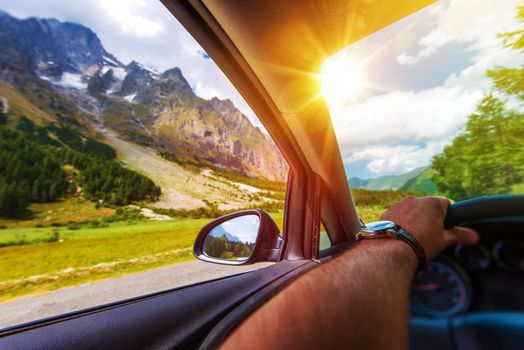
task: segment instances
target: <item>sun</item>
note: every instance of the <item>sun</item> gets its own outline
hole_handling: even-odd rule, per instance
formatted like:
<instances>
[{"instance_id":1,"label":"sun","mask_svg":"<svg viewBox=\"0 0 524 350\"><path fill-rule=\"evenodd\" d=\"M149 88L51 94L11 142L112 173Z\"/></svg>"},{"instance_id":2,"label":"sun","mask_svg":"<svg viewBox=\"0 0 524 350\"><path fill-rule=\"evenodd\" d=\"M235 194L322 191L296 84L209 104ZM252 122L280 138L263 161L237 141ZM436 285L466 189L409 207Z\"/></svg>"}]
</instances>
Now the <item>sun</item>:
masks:
<instances>
[{"instance_id":1,"label":"sun","mask_svg":"<svg viewBox=\"0 0 524 350\"><path fill-rule=\"evenodd\" d=\"M342 104L348 100L355 100L362 91L363 86L362 77L362 70L360 66L344 56L340 58L336 57L332 57L326 60L323 65L320 74L322 88L322 92L328 103Z\"/></svg>"}]
</instances>

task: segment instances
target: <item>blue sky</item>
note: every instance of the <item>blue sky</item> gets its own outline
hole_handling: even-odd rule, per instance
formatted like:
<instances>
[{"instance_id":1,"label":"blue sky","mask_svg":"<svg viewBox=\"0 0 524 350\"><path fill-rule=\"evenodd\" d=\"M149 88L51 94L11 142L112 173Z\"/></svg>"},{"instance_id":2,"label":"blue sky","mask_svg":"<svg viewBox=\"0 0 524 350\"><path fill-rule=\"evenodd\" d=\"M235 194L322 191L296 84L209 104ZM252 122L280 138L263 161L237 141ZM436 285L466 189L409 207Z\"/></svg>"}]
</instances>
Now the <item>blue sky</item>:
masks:
<instances>
[{"instance_id":1,"label":"blue sky","mask_svg":"<svg viewBox=\"0 0 524 350\"><path fill-rule=\"evenodd\" d=\"M221 225L225 231L238 238L239 238L241 242L248 243L255 243L260 225L260 218L256 215L243 215L245 216L240 216L222 223ZM211 236L214 236L213 233L214 228L211 232Z\"/></svg>"},{"instance_id":2,"label":"blue sky","mask_svg":"<svg viewBox=\"0 0 524 350\"><path fill-rule=\"evenodd\" d=\"M435 154L440 152L463 128L469 115L483 94L489 91L491 82L485 75L486 70L496 65L515 66L522 64L522 56L510 50L502 48L498 33L510 31L518 26L515 20L516 8L522 1L460 0L456 1L441 1L398 22L348 47L328 59L334 62L351 62L359 66L361 87L354 95L328 101L348 177L356 176L366 178L390 174L401 174L421 166L428 165Z\"/></svg>"}]
</instances>

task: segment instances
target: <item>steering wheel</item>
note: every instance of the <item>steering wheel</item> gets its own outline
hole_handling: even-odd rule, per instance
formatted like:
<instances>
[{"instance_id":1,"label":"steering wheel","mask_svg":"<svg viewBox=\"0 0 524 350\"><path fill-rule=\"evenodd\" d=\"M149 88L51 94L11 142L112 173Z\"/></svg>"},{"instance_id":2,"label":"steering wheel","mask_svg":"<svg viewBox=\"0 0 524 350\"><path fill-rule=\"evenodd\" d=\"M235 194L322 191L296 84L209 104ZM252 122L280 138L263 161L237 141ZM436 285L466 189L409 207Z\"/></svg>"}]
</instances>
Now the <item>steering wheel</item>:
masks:
<instances>
[{"instance_id":1,"label":"steering wheel","mask_svg":"<svg viewBox=\"0 0 524 350\"><path fill-rule=\"evenodd\" d=\"M448 210L444 223L444 228L448 229L452 227L484 219L489 219L501 217L524 216L524 195L501 195L499 196L486 196L451 204Z\"/></svg>"},{"instance_id":2,"label":"steering wheel","mask_svg":"<svg viewBox=\"0 0 524 350\"><path fill-rule=\"evenodd\" d=\"M478 349L483 348L512 349L524 345L524 313L520 311L502 311L491 310L487 311L479 311L446 319L438 318L412 318L410 322L410 349L439 349L443 348L450 349ZM509 217L524 217L524 195L502 195L481 197L456 203L450 205L444 223L445 228L491 219Z\"/></svg>"}]
</instances>

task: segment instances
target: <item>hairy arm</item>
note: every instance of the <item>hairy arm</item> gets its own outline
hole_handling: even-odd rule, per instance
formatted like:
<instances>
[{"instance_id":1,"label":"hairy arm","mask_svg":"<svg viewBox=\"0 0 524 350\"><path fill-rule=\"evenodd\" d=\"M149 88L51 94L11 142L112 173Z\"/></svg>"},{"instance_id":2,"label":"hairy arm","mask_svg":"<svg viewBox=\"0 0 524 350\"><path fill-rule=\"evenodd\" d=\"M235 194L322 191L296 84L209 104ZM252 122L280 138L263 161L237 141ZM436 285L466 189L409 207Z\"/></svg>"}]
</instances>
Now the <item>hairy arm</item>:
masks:
<instances>
[{"instance_id":1,"label":"hairy arm","mask_svg":"<svg viewBox=\"0 0 524 350\"><path fill-rule=\"evenodd\" d=\"M333 260L318 267L302 276L269 301L237 328L223 344L221 349L334 349L338 348L373 349L407 349L409 291L417 263L415 254L406 243L392 239L377 239L358 242L353 248ZM448 245L460 242L469 243L476 241L477 237L474 231L462 228L444 230L442 224L449 201L439 197L428 197L420 198L410 197L402 202L396 203L383 215L384 219L395 221L416 237L425 248L427 256L431 258Z\"/></svg>"}]
</instances>

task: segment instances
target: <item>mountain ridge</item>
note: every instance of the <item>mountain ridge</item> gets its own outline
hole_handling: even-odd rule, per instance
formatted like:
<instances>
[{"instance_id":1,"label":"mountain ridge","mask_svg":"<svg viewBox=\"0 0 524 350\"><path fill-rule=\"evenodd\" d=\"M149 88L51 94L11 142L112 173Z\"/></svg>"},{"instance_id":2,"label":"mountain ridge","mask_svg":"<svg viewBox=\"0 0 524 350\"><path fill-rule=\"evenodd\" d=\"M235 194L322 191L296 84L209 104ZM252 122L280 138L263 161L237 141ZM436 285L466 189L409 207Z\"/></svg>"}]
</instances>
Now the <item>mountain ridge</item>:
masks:
<instances>
[{"instance_id":1,"label":"mountain ridge","mask_svg":"<svg viewBox=\"0 0 524 350\"><path fill-rule=\"evenodd\" d=\"M44 108L56 115L61 115L57 110L66 106L67 110L62 113L67 122L57 117L57 122L81 127L87 123L93 125L98 130L111 129L127 140L153 148L160 152L169 152L173 159L228 168L248 176L282 181L287 174L287 166L275 145L237 109L231 101L214 98L207 100L196 95L178 67L159 72L146 68L135 60L125 65L105 49L95 32L83 25L50 19L30 18L21 20L4 13L0 17L0 45L7 49L0 53L0 80L14 86L34 102L42 94L47 97L36 106ZM31 85L38 85L37 89L26 89Z\"/></svg>"},{"instance_id":2,"label":"mountain ridge","mask_svg":"<svg viewBox=\"0 0 524 350\"><path fill-rule=\"evenodd\" d=\"M422 166L414 169L407 173L396 175L387 175L376 178L364 179L357 177L353 177L348 180L349 186L353 188L372 190L399 190L416 191L431 194L436 192L436 187L431 180L431 176L433 172L430 166Z\"/></svg>"}]
</instances>

